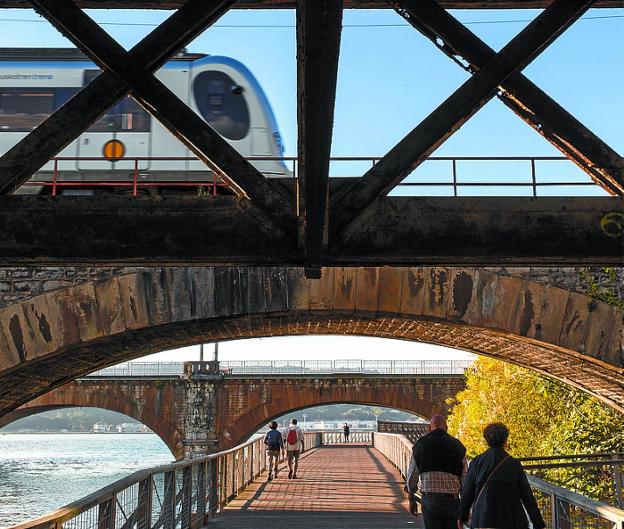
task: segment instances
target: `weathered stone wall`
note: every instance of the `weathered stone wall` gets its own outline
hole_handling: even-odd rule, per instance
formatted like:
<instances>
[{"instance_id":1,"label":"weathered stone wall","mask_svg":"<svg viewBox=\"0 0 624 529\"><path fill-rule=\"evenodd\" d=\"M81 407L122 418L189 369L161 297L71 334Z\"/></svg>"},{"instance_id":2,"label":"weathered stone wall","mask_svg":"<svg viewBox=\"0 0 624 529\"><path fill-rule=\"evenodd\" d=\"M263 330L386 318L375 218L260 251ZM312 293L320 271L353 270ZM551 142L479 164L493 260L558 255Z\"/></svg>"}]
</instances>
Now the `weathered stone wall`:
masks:
<instances>
[{"instance_id":1,"label":"weathered stone wall","mask_svg":"<svg viewBox=\"0 0 624 529\"><path fill-rule=\"evenodd\" d=\"M89 281L109 279L114 276L135 271L135 268L101 267L55 267L34 266L30 267L0 267L0 308L41 293Z\"/></svg>"},{"instance_id":2,"label":"weathered stone wall","mask_svg":"<svg viewBox=\"0 0 624 529\"><path fill-rule=\"evenodd\" d=\"M147 269L136 267L132 268L106 267L53 267L38 266L34 267L0 267L0 307L49 291L79 283L108 279L115 276ZM598 267L488 267L484 270L538 282L581 293L587 293L588 286L583 277L585 271L595 277L599 285L604 285L613 290L620 300L624 301L624 268L614 269L618 278L615 285L607 273Z\"/></svg>"}]
</instances>

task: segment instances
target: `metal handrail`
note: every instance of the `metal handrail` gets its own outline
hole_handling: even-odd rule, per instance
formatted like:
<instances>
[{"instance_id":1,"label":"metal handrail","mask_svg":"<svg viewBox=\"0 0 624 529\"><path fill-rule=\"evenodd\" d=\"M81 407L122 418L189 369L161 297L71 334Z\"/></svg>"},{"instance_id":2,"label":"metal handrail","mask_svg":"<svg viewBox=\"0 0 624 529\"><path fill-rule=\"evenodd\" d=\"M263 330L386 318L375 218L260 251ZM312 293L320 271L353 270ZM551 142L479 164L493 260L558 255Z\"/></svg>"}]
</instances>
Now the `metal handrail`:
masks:
<instances>
[{"instance_id":1,"label":"metal handrail","mask_svg":"<svg viewBox=\"0 0 624 529\"><path fill-rule=\"evenodd\" d=\"M569 521L570 509L581 510L581 515L597 517L601 520L613 523L613 529L624 529L624 510L586 497L533 476L528 475L529 483L534 490L545 496L546 503L540 502L546 523L553 529L560 529L573 526L564 524ZM400 471L404 479L406 478L412 451L412 443L404 436L400 434L382 433L374 432L373 437L373 446L391 461Z\"/></svg>"},{"instance_id":2,"label":"metal handrail","mask_svg":"<svg viewBox=\"0 0 624 529\"><path fill-rule=\"evenodd\" d=\"M200 458L182 461L138 471L60 509L21 524L15 525L10 529L57 529L65 527L92 529L115 529L135 526L134 521L137 527L153 527L152 521L155 517L163 522L155 526L174 527L185 529L204 526L209 518L221 509L261 474L267 469L263 436L256 436L251 440L231 449ZM321 433L305 433L304 444L307 450L321 445ZM123 513L124 520L119 520L119 512Z\"/></svg>"},{"instance_id":3,"label":"metal handrail","mask_svg":"<svg viewBox=\"0 0 624 529\"><path fill-rule=\"evenodd\" d=\"M133 196L138 195L138 189L144 187L183 186L203 186L211 188L213 196L219 186L228 186L227 182L215 173L205 181L182 181L169 179L142 181L140 177L145 170L139 168L139 162L187 162L191 161L202 162L195 157L181 156L177 157L151 156L139 156L125 157L113 160L102 156L87 157L59 156L49 160L53 163L52 180L32 180L23 184L27 186L52 187L52 195L56 196L58 187L108 187L112 186L133 188ZM456 197L460 188L491 187L524 187L531 188L533 196L537 196L537 188L548 187L577 186L597 186L594 181L539 181L537 173L536 162L569 161L567 157L559 156L431 156L425 162L447 161L451 163L449 181L433 181L422 179L417 182L411 181L404 181L398 184L399 187L425 187L442 188L451 187ZM491 162L530 162L528 175L530 179L525 182L491 181L460 181L458 174L458 162L476 162L474 161ZM59 162L72 162L84 161L114 163L131 163L133 167L124 170L133 172L133 180L102 181L59 180ZM247 156L246 160L251 162L260 161L280 162L291 167L289 170L293 178L297 179L297 164L299 160L296 156ZM381 156L332 156L329 162L365 162L373 166L381 160ZM94 168L89 170L97 172Z\"/></svg>"},{"instance_id":4,"label":"metal handrail","mask_svg":"<svg viewBox=\"0 0 624 529\"><path fill-rule=\"evenodd\" d=\"M473 367L474 361L470 360L322 360L311 360L273 361L225 361L219 362L220 372L227 375L306 374L358 374L381 375L463 375L465 371ZM185 363L173 362L128 362L93 372L85 377L134 377L147 376L158 377L179 376L185 373Z\"/></svg>"}]
</instances>

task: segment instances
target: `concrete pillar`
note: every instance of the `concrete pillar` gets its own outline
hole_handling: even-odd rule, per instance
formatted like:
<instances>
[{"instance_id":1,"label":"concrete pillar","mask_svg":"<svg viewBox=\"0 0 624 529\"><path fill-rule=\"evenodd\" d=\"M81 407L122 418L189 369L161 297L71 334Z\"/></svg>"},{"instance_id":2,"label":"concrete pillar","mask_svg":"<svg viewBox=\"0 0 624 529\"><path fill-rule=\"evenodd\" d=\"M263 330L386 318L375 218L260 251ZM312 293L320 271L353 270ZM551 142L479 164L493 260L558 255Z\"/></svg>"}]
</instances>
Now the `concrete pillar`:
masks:
<instances>
[{"instance_id":1,"label":"concrete pillar","mask_svg":"<svg viewBox=\"0 0 624 529\"><path fill-rule=\"evenodd\" d=\"M186 362L184 371L185 373L181 378L184 390L183 416L182 420L184 429L185 437L183 442L185 458L198 458L218 451L218 442L216 428L216 420L218 387L223 381L223 375L219 372L218 362Z\"/></svg>"}]
</instances>

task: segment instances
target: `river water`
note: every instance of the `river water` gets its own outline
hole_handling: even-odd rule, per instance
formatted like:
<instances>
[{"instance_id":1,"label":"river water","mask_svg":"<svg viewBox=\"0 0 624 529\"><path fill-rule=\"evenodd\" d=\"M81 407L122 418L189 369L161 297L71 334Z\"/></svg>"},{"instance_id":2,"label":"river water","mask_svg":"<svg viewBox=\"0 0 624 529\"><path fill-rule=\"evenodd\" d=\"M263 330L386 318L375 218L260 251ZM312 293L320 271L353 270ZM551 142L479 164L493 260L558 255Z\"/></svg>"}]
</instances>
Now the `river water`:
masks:
<instances>
[{"instance_id":1,"label":"river water","mask_svg":"<svg viewBox=\"0 0 624 529\"><path fill-rule=\"evenodd\" d=\"M89 494L125 476L138 470L171 462L174 456L156 435L150 434L0 434L0 528L8 527L47 513Z\"/></svg>"}]
</instances>

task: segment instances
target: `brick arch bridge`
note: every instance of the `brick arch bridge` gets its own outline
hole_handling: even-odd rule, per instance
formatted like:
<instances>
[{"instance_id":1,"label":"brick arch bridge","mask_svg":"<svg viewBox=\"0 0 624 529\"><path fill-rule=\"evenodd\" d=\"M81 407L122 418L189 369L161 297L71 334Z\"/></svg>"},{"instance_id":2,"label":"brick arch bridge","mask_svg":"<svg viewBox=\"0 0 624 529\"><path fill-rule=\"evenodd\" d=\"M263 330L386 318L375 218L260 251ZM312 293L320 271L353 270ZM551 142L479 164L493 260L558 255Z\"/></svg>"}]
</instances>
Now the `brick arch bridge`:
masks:
<instances>
[{"instance_id":1,"label":"brick arch bridge","mask_svg":"<svg viewBox=\"0 0 624 529\"><path fill-rule=\"evenodd\" d=\"M92 370L169 348L203 342L256 337L317 334L358 335L397 338L427 342L475 352L525 366L583 389L616 409L624 411L623 311L578 293L514 277L474 268L395 267L347 268L325 268L321 279L306 279L301 268L275 267L183 267L132 273L97 282L88 282L35 296L0 310L0 415L7 412L52 389Z\"/></svg>"},{"instance_id":2,"label":"brick arch bridge","mask_svg":"<svg viewBox=\"0 0 624 529\"><path fill-rule=\"evenodd\" d=\"M244 376L240 375L213 377L206 384L204 380L191 377L177 377L165 379L80 379L57 388L0 417L0 427L25 417L49 410L77 406L101 408L122 413L143 423L156 433L168 447L177 460L192 455L190 447L202 444L201 452L226 449L241 443L272 419L287 413L323 404L349 403L374 405L404 410L426 419L437 413L447 414L448 408L447 401L465 387L463 375L342 375ZM198 390L204 395L201 413L194 414ZM201 431L197 431L198 417Z\"/></svg>"}]
</instances>

